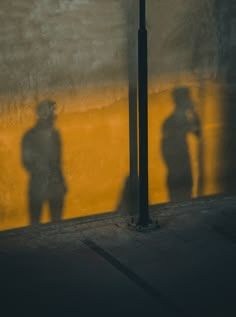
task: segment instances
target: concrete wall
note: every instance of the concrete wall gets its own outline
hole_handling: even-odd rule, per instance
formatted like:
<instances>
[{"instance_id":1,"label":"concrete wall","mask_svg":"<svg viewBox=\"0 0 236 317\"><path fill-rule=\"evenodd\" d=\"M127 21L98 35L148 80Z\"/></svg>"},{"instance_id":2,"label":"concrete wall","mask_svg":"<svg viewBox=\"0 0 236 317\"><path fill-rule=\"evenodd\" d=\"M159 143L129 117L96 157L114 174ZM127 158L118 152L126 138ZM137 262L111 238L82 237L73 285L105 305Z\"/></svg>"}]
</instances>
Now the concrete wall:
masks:
<instances>
[{"instance_id":1,"label":"concrete wall","mask_svg":"<svg viewBox=\"0 0 236 317\"><path fill-rule=\"evenodd\" d=\"M39 101L50 98L57 102L57 120L56 125L62 140L62 169L68 187L62 219L66 219L117 210L123 202L124 187L129 173L129 106L131 89L134 97L136 92L137 38L137 1L133 0L23 0L19 1L2 0L0 6L0 63L1 67L0 82L0 163L2 170L0 178L0 230L30 225L28 206L28 185L29 175L22 164L22 137L36 122L35 108ZM225 132L224 125L225 119L222 99L225 95L225 77L226 62L222 60L222 31L217 9L213 0L202 0L197 2L193 0L147 0L147 25L149 38L149 184L150 204L166 202L171 200L167 179L169 167L162 153L163 128L164 124L174 110L173 91L182 86L188 87L192 105L201 123L201 138L190 132L187 136L187 148L193 182L191 189L191 197L220 193L224 191L224 157L222 153ZM46 204L40 221L45 222L50 220L48 207ZM181 182L176 186L182 188Z\"/></svg>"}]
</instances>

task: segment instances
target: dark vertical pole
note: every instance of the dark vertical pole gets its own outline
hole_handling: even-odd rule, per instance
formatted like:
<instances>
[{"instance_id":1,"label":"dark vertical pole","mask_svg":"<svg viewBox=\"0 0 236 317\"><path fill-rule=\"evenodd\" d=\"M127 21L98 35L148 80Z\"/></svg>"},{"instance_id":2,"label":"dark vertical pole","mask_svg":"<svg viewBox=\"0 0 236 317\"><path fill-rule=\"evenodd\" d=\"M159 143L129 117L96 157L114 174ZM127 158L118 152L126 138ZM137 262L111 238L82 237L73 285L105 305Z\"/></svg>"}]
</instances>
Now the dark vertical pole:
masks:
<instances>
[{"instance_id":1,"label":"dark vertical pole","mask_svg":"<svg viewBox=\"0 0 236 317\"><path fill-rule=\"evenodd\" d=\"M139 175L140 179L139 186L139 225L144 226L148 226L150 221L149 217L148 202L148 106L148 82L147 84L148 79L147 72L148 72L147 63L147 41L146 18L146 7L145 0L139 0L139 20L138 43L138 88L139 110Z\"/></svg>"},{"instance_id":2,"label":"dark vertical pole","mask_svg":"<svg viewBox=\"0 0 236 317\"><path fill-rule=\"evenodd\" d=\"M137 31L138 25L138 5L137 0L133 0L129 2L129 13L127 17L128 35L128 68L129 90L129 133L130 155L130 203L131 201L130 208L130 216L137 216L138 210L138 142L137 133L138 129L137 127L138 123L137 110L137 72L138 48L137 46L138 42L136 36L135 37ZM127 8L127 3L125 3L125 8Z\"/></svg>"}]
</instances>

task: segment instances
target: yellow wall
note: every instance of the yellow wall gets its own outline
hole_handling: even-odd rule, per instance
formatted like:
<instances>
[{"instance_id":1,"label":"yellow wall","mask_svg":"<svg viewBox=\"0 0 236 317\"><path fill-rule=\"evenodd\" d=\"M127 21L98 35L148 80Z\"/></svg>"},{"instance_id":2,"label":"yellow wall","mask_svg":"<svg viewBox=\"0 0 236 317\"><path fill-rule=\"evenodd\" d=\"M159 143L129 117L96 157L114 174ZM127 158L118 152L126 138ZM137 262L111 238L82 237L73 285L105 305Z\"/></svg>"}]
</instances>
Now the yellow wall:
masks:
<instances>
[{"instance_id":1,"label":"yellow wall","mask_svg":"<svg viewBox=\"0 0 236 317\"><path fill-rule=\"evenodd\" d=\"M85 112L64 112L59 114L56 126L60 133L62 141L63 163L63 170L68 189L65 202L65 208L63 214L63 219L78 217L114 210L115 209L124 180L128 173L128 111L127 102L123 101L99 110L92 110ZM29 116L21 122L7 123L9 121L6 117L4 128L0 127L0 164L2 168L0 183L0 230L18 227L29 225L28 208L28 196L27 191L28 175L21 163L21 141L24 134L28 129L34 125L35 119ZM45 212L42 219L42 223L48 221L47 206L45 206Z\"/></svg>"},{"instance_id":2,"label":"yellow wall","mask_svg":"<svg viewBox=\"0 0 236 317\"><path fill-rule=\"evenodd\" d=\"M73 110L65 111L66 107L59 113L56 125L62 138L63 167L64 174L68 187L65 206L63 213L63 219L75 218L115 210L119 200L126 179L129 174L129 153L128 100L124 99L104 107L83 111ZM28 175L21 162L21 141L24 133L34 125L35 119L33 112L24 113L21 109L21 120L17 116L17 111L9 113L5 112L1 116L0 139L0 165L2 170L0 180L0 230L4 230L29 225L27 184L28 180ZM188 140L191 158L191 163L194 180L193 197L219 193L222 191L221 177L222 169L222 159L221 152L223 132L223 109L220 101L221 91L220 86L208 82L204 83L204 95L197 85L190 87L191 95L194 102L202 124L203 169L202 181L203 183L202 192L198 193L199 165L199 143L197 137L189 135ZM168 189L166 184L167 168L163 159L160 147L162 134L161 132L163 123L173 110L172 87L159 93L149 93L149 192L150 204L169 202ZM45 206L41 221L46 222L50 220Z\"/></svg>"}]
</instances>

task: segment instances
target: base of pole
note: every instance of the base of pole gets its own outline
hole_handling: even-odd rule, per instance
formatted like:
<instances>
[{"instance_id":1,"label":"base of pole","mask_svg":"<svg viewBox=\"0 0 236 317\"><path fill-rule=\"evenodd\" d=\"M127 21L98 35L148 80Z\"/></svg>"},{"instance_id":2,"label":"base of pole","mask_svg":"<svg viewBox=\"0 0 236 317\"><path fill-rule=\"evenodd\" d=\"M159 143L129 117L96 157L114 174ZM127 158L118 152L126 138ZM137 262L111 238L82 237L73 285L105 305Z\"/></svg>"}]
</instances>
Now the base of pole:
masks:
<instances>
[{"instance_id":1,"label":"base of pole","mask_svg":"<svg viewBox=\"0 0 236 317\"><path fill-rule=\"evenodd\" d=\"M151 221L146 225L144 226L139 223L135 223L132 219L130 223L128 223L128 227L132 230L136 231L137 232L146 233L160 229L160 224L159 226L158 220L154 221L155 222Z\"/></svg>"}]
</instances>

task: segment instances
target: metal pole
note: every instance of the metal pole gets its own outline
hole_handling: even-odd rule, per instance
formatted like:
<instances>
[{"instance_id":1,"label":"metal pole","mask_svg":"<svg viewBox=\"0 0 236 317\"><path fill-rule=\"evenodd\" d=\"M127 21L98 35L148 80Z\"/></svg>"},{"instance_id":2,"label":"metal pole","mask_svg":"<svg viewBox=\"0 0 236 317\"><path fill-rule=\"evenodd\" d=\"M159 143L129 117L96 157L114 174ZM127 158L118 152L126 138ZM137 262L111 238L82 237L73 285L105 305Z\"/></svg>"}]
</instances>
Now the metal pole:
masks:
<instances>
[{"instance_id":1,"label":"metal pole","mask_svg":"<svg viewBox=\"0 0 236 317\"><path fill-rule=\"evenodd\" d=\"M147 55L147 41L146 18L146 5L145 0L139 0L139 20L138 43L138 89L139 111L139 180L139 221L138 225L145 227L150 223L149 213L148 206L148 78Z\"/></svg>"},{"instance_id":2,"label":"metal pole","mask_svg":"<svg viewBox=\"0 0 236 317\"><path fill-rule=\"evenodd\" d=\"M130 182L130 214L132 221L138 213L138 140L137 136L138 126L138 119L137 112L138 114L137 103L137 72L138 48L137 46L138 42L135 35L138 27L138 5L137 0L131 0L129 7L129 14L127 18L127 24L130 23L130 18L133 23L131 27L128 28L128 68L129 90L129 133L130 155L130 176L129 174ZM125 2L125 9L127 5Z\"/></svg>"}]
</instances>

